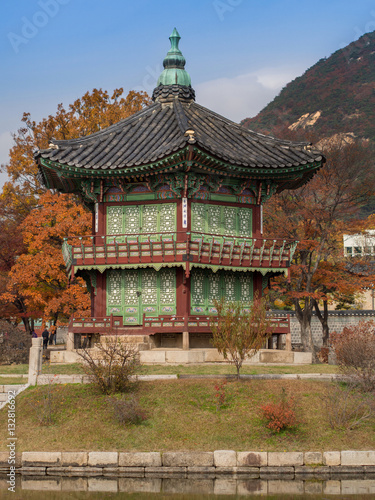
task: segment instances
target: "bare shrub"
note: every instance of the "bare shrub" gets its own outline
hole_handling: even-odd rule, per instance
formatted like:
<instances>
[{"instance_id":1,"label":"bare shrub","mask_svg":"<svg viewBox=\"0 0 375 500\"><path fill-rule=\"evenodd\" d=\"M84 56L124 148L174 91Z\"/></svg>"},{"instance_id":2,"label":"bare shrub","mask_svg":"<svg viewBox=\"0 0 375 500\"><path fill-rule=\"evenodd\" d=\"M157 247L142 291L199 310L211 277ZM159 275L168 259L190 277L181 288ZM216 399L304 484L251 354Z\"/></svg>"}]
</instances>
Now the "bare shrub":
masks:
<instances>
[{"instance_id":1,"label":"bare shrub","mask_svg":"<svg viewBox=\"0 0 375 500\"><path fill-rule=\"evenodd\" d=\"M330 388L325 391L322 396L324 401L328 423L332 429L353 429L372 416L375 410L372 396L368 394L359 391L354 387L349 384L343 384L333 383Z\"/></svg>"},{"instance_id":2,"label":"bare shrub","mask_svg":"<svg viewBox=\"0 0 375 500\"><path fill-rule=\"evenodd\" d=\"M331 342L337 358L337 362L340 370L350 384L354 384L359 386L366 391L375 391L375 323L372 321L362 321L357 325L344 328L341 334L335 332L331 334Z\"/></svg>"},{"instance_id":3,"label":"bare shrub","mask_svg":"<svg viewBox=\"0 0 375 500\"><path fill-rule=\"evenodd\" d=\"M267 339L272 333L272 321L267 318L266 304L264 299L259 299L256 294L253 302L249 304L242 302L235 302L215 301L215 306L217 310L217 321L211 323L211 328L213 336L212 344L223 356L228 362L235 365L237 372L237 379L240 379L240 370L245 359L254 355L263 347Z\"/></svg>"},{"instance_id":4,"label":"bare shrub","mask_svg":"<svg viewBox=\"0 0 375 500\"><path fill-rule=\"evenodd\" d=\"M102 337L93 349L85 348L76 351L84 360L83 366L86 374L90 376L93 383L97 385L101 392L105 394L110 394L118 392L125 392L130 391L134 383L133 377L138 371L140 367L139 356L137 349L134 345L128 343L120 336Z\"/></svg>"},{"instance_id":5,"label":"bare shrub","mask_svg":"<svg viewBox=\"0 0 375 500\"><path fill-rule=\"evenodd\" d=\"M141 408L137 395L131 394L133 395L127 396L127 397L123 395L119 398L113 397L109 397L106 399L107 403L111 406L115 418L120 424L124 425L128 424L139 425L148 418L147 413Z\"/></svg>"}]
</instances>

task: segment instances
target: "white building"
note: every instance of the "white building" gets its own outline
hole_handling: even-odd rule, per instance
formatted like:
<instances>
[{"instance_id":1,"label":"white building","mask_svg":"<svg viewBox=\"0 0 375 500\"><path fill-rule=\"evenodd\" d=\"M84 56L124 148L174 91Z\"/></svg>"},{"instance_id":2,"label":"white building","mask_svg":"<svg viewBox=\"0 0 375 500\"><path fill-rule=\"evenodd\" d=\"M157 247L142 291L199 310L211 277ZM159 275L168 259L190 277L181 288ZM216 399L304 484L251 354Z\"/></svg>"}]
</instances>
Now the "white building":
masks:
<instances>
[{"instance_id":1,"label":"white building","mask_svg":"<svg viewBox=\"0 0 375 500\"><path fill-rule=\"evenodd\" d=\"M363 255L375 256L375 230L367 230L364 234L347 235L343 235L344 245L344 252L345 256L365 256Z\"/></svg>"}]
</instances>

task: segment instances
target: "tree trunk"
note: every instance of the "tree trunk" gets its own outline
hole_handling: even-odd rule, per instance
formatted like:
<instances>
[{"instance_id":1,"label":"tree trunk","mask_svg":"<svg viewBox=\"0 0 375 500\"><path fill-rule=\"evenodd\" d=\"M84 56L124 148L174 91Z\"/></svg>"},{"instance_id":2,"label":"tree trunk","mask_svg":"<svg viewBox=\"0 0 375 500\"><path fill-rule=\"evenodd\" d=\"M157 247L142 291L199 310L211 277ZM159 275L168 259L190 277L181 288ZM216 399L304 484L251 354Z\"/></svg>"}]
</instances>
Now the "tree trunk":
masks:
<instances>
[{"instance_id":1,"label":"tree trunk","mask_svg":"<svg viewBox=\"0 0 375 500\"><path fill-rule=\"evenodd\" d=\"M304 352L312 352L313 356L313 363L316 359L316 355L314 347L312 335L311 324L313 301L307 297L303 310L301 307L298 299L295 299L296 316L300 324L301 332L301 340Z\"/></svg>"},{"instance_id":2,"label":"tree trunk","mask_svg":"<svg viewBox=\"0 0 375 500\"><path fill-rule=\"evenodd\" d=\"M327 347L328 346L329 336L328 315L328 303L327 301L323 301L323 316L320 310L319 305L316 300L315 302L314 300L314 307L318 318L321 323L322 327L322 336L323 346Z\"/></svg>"}]
</instances>

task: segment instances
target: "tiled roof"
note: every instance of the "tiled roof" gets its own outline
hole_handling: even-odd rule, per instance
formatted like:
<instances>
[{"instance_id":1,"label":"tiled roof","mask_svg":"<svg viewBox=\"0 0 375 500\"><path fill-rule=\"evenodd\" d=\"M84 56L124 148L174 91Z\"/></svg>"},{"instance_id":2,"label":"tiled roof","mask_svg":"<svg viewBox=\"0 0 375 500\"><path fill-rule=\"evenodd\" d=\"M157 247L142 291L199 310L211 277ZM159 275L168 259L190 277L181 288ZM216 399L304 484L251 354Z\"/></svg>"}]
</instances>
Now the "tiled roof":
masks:
<instances>
[{"instance_id":1,"label":"tiled roof","mask_svg":"<svg viewBox=\"0 0 375 500\"><path fill-rule=\"evenodd\" d=\"M170 94L169 99L161 99L132 116L90 136L65 141L53 140L51 149L37 151L34 157L47 159L82 170L83 175L85 171L122 170L126 172L127 168L153 163L191 144L205 153L224 162L241 167L264 169L265 173L269 170L292 168L324 160L320 152L312 150L307 143L297 143L278 139L251 131L195 103L187 94L185 100L176 89L176 97Z\"/></svg>"}]
</instances>

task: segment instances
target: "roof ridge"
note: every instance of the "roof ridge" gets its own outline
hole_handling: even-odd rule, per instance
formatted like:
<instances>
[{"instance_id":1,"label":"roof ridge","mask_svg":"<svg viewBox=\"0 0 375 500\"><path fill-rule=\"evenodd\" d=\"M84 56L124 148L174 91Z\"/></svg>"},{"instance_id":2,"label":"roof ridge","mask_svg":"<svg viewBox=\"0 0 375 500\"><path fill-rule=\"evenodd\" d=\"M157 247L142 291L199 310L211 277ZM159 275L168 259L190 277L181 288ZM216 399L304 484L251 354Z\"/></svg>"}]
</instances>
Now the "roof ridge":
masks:
<instances>
[{"instance_id":1,"label":"roof ridge","mask_svg":"<svg viewBox=\"0 0 375 500\"><path fill-rule=\"evenodd\" d=\"M124 118L117 122L103 129L83 137L71 139L61 140L56 140L52 139L50 143L57 146L62 145L73 146L78 145L82 143L88 142L92 139L96 139L101 136L105 136L116 131L121 128L125 121L127 125L132 123L132 122L137 120L145 114L151 112L158 106L160 106L160 103L154 102L134 114Z\"/></svg>"}]
</instances>

